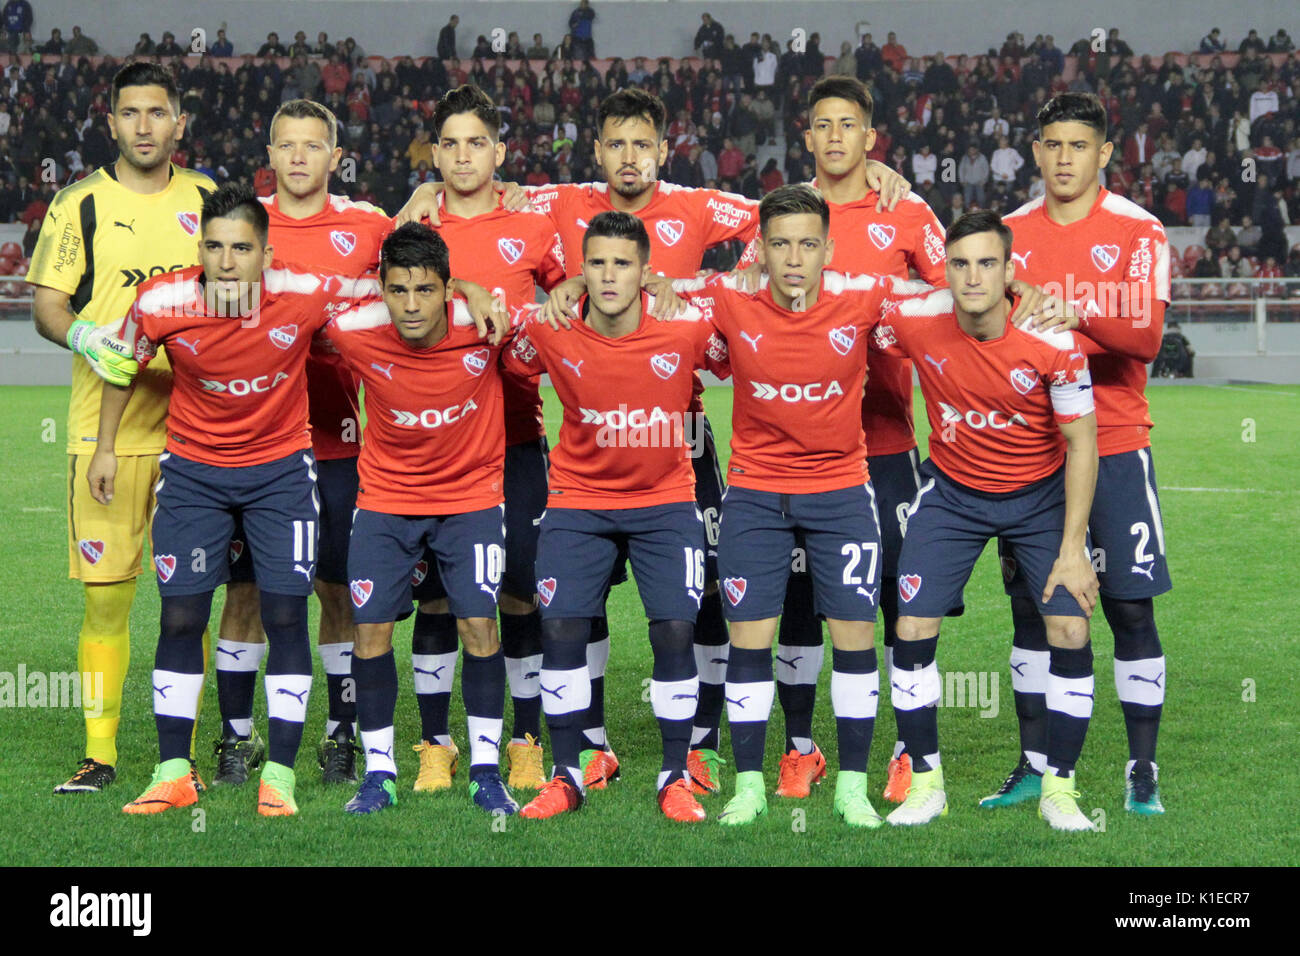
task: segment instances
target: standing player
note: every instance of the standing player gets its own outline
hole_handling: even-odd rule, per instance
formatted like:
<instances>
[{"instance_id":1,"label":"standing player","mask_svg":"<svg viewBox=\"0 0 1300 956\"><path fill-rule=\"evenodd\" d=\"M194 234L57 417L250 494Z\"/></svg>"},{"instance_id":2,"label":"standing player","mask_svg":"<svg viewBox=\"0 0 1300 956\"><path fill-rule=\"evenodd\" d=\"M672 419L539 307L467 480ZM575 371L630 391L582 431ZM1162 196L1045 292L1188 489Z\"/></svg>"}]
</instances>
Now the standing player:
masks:
<instances>
[{"instance_id":1,"label":"standing player","mask_svg":"<svg viewBox=\"0 0 1300 956\"><path fill-rule=\"evenodd\" d=\"M1072 301L1082 318L1079 333L1091 365L1096 397L1100 464L1089 528L1105 617L1115 636L1115 683L1125 720L1130 758L1125 770L1125 809L1145 816L1164 813L1157 786L1156 743L1166 686L1166 664L1155 621L1153 598L1171 589L1149 432L1152 425L1145 393L1146 364L1155 358L1161 343L1165 307L1170 300L1170 266L1166 233L1157 219L1132 202L1099 186L1098 174L1111 158L1105 109L1095 95L1070 93L1057 95L1040 110L1034 154L1047 187L1046 195L1016 210L1005 221L1014 233L1014 253L1020 276ZM996 793L980 802L985 807L999 807L1035 798L1040 790L1047 726L1048 650L1039 613L1013 559L1003 565L1012 607L1015 636L1011 664L1022 750L1019 763Z\"/></svg>"},{"instance_id":2,"label":"standing player","mask_svg":"<svg viewBox=\"0 0 1300 956\"><path fill-rule=\"evenodd\" d=\"M536 285L548 291L564 278L563 253L555 230L548 217L532 212L510 212L503 208L492 177L506 155L500 139L500 115L488 96L474 86L463 86L446 94L434 111L434 160L447 187L440 194L438 232L449 248L453 273L500 292L509 303L533 303ZM536 609L534 564L539 521L546 503L547 449L537 382L507 374L502 377L505 423L505 565L499 598L501 643L513 706L512 736L506 751L510 769L508 786L538 789L546 782L541 749L541 707L539 683L542 650L540 617ZM414 592L420 603L415 622L412 664L422 726L419 773L415 790L436 790L450 787L458 752L449 732L447 713L454 674L458 631L433 559L426 554Z\"/></svg>"},{"instance_id":3,"label":"standing player","mask_svg":"<svg viewBox=\"0 0 1300 956\"><path fill-rule=\"evenodd\" d=\"M348 539L356 497L359 417L357 379L337 355L314 343L307 359L306 370L313 452L321 507L314 590L322 605L318 642L327 682L328 717L318 756L325 783L355 781L355 703L343 686L350 673L354 639L346 577ZM264 200L270 222L270 241L279 261L311 271L355 278L377 269L380 244L392 225L383 214L328 193L329 176L338 166L342 150L336 144L337 119L326 107L307 99L284 102L271 120L268 156L277 180L276 195ZM217 744L218 766L214 783L242 784L261 761L264 745L252 725L256 676L267 647L261 627L252 562L241 527L237 524L231 547L232 564L217 648L217 684L223 736Z\"/></svg>"},{"instance_id":4,"label":"standing player","mask_svg":"<svg viewBox=\"0 0 1300 956\"><path fill-rule=\"evenodd\" d=\"M1011 233L991 211L964 215L950 229L947 240L947 289L885 302L891 321L877 326L871 344L916 360L931 426L930 456L921 468L925 481L909 509L898 577L900 617L891 692L900 732L914 765L907 799L888 818L893 825L921 825L948 812L938 745L937 710L942 683L934 660L942 616L961 601L962 590L989 538L1001 536L1030 585L1049 643L1047 763L1038 811L1055 830L1093 830L1092 822L1077 808L1074 772L1092 711L1093 673L1087 623L1097 598L1097 582L1086 549L1087 518L1097 473L1096 423L1087 360L1078 342L1067 332L1029 333L1011 324L1005 292L1013 272Z\"/></svg>"},{"instance_id":5,"label":"standing player","mask_svg":"<svg viewBox=\"0 0 1300 956\"><path fill-rule=\"evenodd\" d=\"M83 477L95 448L102 383L93 370L114 359L103 346L104 326L117 324L130 308L140 281L194 263L200 206L215 187L206 176L172 165L169 160L187 124L171 74L155 64L135 63L123 68L113 77L109 128L120 149L117 161L57 193L48 210L27 277L35 288L33 316L39 334L75 352L68 426L69 482L69 575L83 584L84 615L78 642L77 672L102 677L103 701L85 702L86 755L70 780L54 789L56 793L99 791L116 779L116 739L130 648L129 617L142 559L143 541L153 508L171 377L163 354L140 376L118 433L121 458L115 500L107 509L91 502Z\"/></svg>"},{"instance_id":6,"label":"standing player","mask_svg":"<svg viewBox=\"0 0 1300 956\"><path fill-rule=\"evenodd\" d=\"M649 637L655 660L649 694L663 741L663 759L657 783L659 808L671 820L700 823L707 815L691 791L687 760L699 686L691 638L705 584L703 517L696 506L684 416L693 388L691 370L707 366L725 374L725 345L698 312L693 321L657 322L648 316L642 287L649 269L650 240L644 225L629 213L603 212L593 218L584 241L583 273L589 293L579 304L580 323L556 332L534 319L520 333L506 361L537 376L548 370L564 408L564 423L556 453L536 563L543 622L542 691L556 762L552 780L521 813L539 820L576 809L583 803L584 775L580 767L581 719L592 693L586 651L592 619L602 609L617 551L627 549L649 623Z\"/></svg>"},{"instance_id":7,"label":"standing player","mask_svg":"<svg viewBox=\"0 0 1300 956\"><path fill-rule=\"evenodd\" d=\"M506 677L505 661L496 631L497 596L504 564L503 487L505 428L498 345L485 345L474 331L465 302L452 299L447 244L425 225L412 223L398 228L383 243L380 270L384 298L339 313L325 334L364 382L367 421L360 463L360 485L348 559L350 588L358 639L352 666L367 774L345 810L359 815L378 811L396 803L393 721L399 681L391 644L395 619L410 608L411 575L425 548L432 552L464 645L463 686L471 749L470 794L477 805L490 812L516 813L518 808L498 772Z\"/></svg>"}]
</instances>

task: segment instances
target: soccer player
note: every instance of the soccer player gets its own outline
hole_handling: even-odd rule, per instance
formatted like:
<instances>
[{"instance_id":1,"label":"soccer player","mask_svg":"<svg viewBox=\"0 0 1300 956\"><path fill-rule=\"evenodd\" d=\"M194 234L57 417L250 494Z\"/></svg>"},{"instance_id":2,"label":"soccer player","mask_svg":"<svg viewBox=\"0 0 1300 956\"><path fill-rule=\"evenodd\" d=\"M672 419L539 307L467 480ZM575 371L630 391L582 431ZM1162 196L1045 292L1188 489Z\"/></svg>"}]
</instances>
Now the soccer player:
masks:
<instances>
[{"instance_id":1,"label":"soccer player","mask_svg":"<svg viewBox=\"0 0 1300 956\"><path fill-rule=\"evenodd\" d=\"M357 379L337 355L315 344L308 354L306 369L312 442L321 506L314 589L321 604L318 644L326 678L329 715L318 753L324 783L355 781L355 704L344 683L350 673L354 639L346 576L348 539L356 497L359 418ZM330 174L337 169L342 151L336 140L337 121L326 106L299 98L282 104L271 120L268 156L276 177L276 193L263 201L269 217L270 241L279 262L314 272L355 278L377 270L380 244L392 225L384 214L328 192ZM216 746L218 762L215 784L242 784L264 756L264 744L252 723L256 677L267 648L261 627L253 565L241 524L237 522L231 546L231 580L227 587L216 653L218 699L222 717L222 735Z\"/></svg>"},{"instance_id":2,"label":"soccer player","mask_svg":"<svg viewBox=\"0 0 1300 956\"><path fill-rule=\"evenodd\" d=\"M592 695L587 649L592 620L603 606L616 553L623 547L630 558L647 617L654 664L649 696L662 735L663 757L657 783L659 807L670 820L700 823L707 815L692 793L686 764L699 687L691 637L705 586L703 517L696 506L686 431L695 425L684 415L693 391L692 369L707 367L725 373L725 345L697 311L693 321L656 322L647 313L643 286L649 270L650 240L642 221L626 212L596 214L585 234L583 271L588 293L579 304L580 322L565 330L553 330L533 319L520 332L506 362L537 375L548 371L565 410L560 442L554 454L550 493L542 522L536 568L543 623L541 690L555 757L553 778L521 814L539 820L581 807L585 792L580 721Z\"/></svg>"},{"instance_id":3,"label":"soccer player","mask_svg":"<svg viewBox=\"0 0 1300 956\"><path fill-rule=\"evenodd\" d=\"M505 421L497 345L484 345L474 330L465 301L451 298L449 255L445 242L426 225L411 223L398 228L383 242L380 271L384 300L368 302L339 313L324 334L364 381L367 421L359 466L361 480L348 557L349 584L358 639L352 666L366 773L356 794L344 809L355 814L374 813L396 803L393 724L398 684L391 639L395 620L410 608L412 572L426 548L433 552L464 647L462 682L471 748L470 795L485 811L512 814L519 809L499 775L499 747L503 724L506 667L496 628L497 600L504 565L503 486Z\"/></svg>"},{"instance_id":4,"label":"soccer player","mask_svg":"<svg viewBox=\"0 0 1300 956\"><path fill-rule=\"evenodd\" d=\"M81 765L55 793L98 792L115 780L118 759L116 741L130 649L129 616L142 561L143 539L152 513L171 377L163 354L139 378L117 436L121 455L115 500L107 509L91 502L84 479L95 446L102 384L95 371L124 386L128 380L103 338L130 309L138 286L146 278L194 264L201 202L216 187L206 176L172 165L169 159L185 131L186 121L171 74L155 64L135 63L122 68L113 79L108 127L119 148L118 160L56 194L47 213L26 279L35 286L33 317L39 334L75 352L68 424L69 510L69 576L83 583L84 615L78 640L77 671L103 681L103 701L85 701L86 744Z\"/></svg>"},{"instance_id":5,"label":"soccer player","mask_svg":"<svg viewBox=\"0 0 1300 956\"><path fill-rule=\"evenodd\" d=\"M834 809L850 826L879 827L883 822L868 800L866 769L878 698L878 675L874 639L880 571L880 531L861 426L861 396L866 370L866 335L878 320L885 293L909 286L889 277L849 276L823 271L835 249L828 237L830 209L813 186L796 185L776 188L762 200L759 256L769 278L757 295L741 294L737 277L717 278L691 296L728 342L735 381L729 487L721 522L719 566L731 639L725 691L736 767L736 793L719 818L724 825L749 825L767 810L762 764L768 718L774 696L772 644L785 594L796 534L803 533L818 611L826 616L833 648L832 703L837 723L839 758Z\"/></svg>"},{"instance_id":6,"label":"soccer player","mask_svg":"<svg viewBox=\"0 0 1300 956\"><path fill-rule=\"evenodd\" d=\"M1125 769L1125 809L1145 816L1164 813L1157 786L1156 744L1166 687L1166 663L1155 620L1153 598L1171 589L1150 438L1151 420L1145 394L1146 368L1160 350L1166 304L1170 301L1170 263L1166 235L1159 221L1134 203L1099 186L1098 173L1110 160L1106 113L1100 101L1090 94L1066 93L1052 98L1038 113L1039 137L1032 148L1048 192L1005 218L1014 235L1013 256L1020 276L1073 302L1082 319L1078 335L1091 364L1095 394L1100 463L1089 528L1104 614L1114 636L1114 676L1128 736L1129 760ZM1044 740L1050 721L1049 653L1040 616L1018 565L1009 559L1002 564L1012 605L1014 636L1011 665L1022 752L1018 764L998 791L980 803L993 808L1036 798L1044 770Z\"/></svg>"},{"instance_id":7,"label":"soccer player","mask_svg":"<svg viewBox=\"0 0 1300 956\"><path fill-rule=\"evenodd\" d=\"M1047 762L1038 812L1057 830L1092 830L1092 822L1077 808L1074 772L1092 711L1093 673L1087 622L1097 599L1097 582L1086 549L1087 518L1097 472L1096 426L1088 364L1081 345L1070 332L1032 333L1013 326L1005 289L1013 274L1012 235L995 212L976 212L961 217L947 232L947 289L886 301L887 319L872 332L871 347L910 356L916 364L931 425L930 457L920 466L924 482L909 508L898 576L900 614L891 695L901 736L912 759L912 781L905 801L887 817L892 825L922 825L948 812L938 743L937 710L942 686L935 660L941 617L957 604L975 563L990 538L1001 536L1026 578L1044 622L1049 646Z\"/></svg>"},{"instance_id":8,"label":"soccer player","mask_svg":"<svg viewBox=\"0 0 1300 956\"><path fill-rule=\"evenodd\" d=\"M452 272L501 293L509 303L533 303L536 285L548 291L564 278L563 252L553 224L539 213L503 209L492 178L506 155L500 136L500 115L490 98L475 86L463 86L446 94L434 109L434 160L447 187L439 195L439 233L450 250ZM499 597L501 642L513 708L512 738L506 748L510 788L540 789L547 781L543 765L539 679L542 652L540 616L536 609L534 564L539 520L546 504L547 448L537 381L506 373L502 378L505 422L505 564ZM415 621L412 664L422 727L416 791L448 788L457 765L458 751L449 732L448 709L455 670L457 630L433 556L426 554L417 567L414 594L420 602Z\"/></svg>"},{"instance_id":9,"label":"soccer player","mask_svg":"<svg viewBox=\"0 0 1300 956\"><path fill-rule=\"evenodd\" d=\"M651 241L650 264L653 276L694 277L709 246L735 239L752 245L757 228L757 203L740 196L715 190L686 188L658 180L659 169L667 162L666 111L661 99L630 87L607 96L599 108L596 158L605 171L605 182L532 187L526 191L533 208L550 216L561 238L570 279L580 277L583 239L589 222L603 210L633 213L645 224ZM691 777L699 792L717 792L720 787L719 733L728 642L716 576L717 520L724 488L711 426L706 419L699 437L704 449L694 456L697 502L705 519L709 542L706 555L707 585L695 631L695 651L700 679L699 707L693 725L690 758ZM605 736L602 689L609 652L608 622L602 613L593 622L588 664L592 682L592 705L584 722L583 776L589 789L602 789L618 772L618 761ZM866 174L882 205L895 203L905 182L882 164L869 164ZM396 220L429 216L436 224L437 208L433 185L420 186ZM561 309L569 310L583 292L581 282L565 282L552 294ZM662 304L672 299L669 283L651 280L650 289ZM702 416L702 386L697 377L689 412Z\"/></svg>"}]
</instances>

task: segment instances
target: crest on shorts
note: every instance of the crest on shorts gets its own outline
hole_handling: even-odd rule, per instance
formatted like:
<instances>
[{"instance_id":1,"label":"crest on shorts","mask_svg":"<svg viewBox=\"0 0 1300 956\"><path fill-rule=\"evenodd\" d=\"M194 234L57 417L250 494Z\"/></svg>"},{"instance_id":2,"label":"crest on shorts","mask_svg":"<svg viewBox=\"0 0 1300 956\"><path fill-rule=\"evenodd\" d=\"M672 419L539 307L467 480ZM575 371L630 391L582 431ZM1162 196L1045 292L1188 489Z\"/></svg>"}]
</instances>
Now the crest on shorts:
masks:
<instances>
[{"instance_id":1,"label":"crest on shorts","mask_svg":"<svg viewBox=\"0 0 1300 956\"><path fill-rule=\"evenodd\" d=\"M188 235L193 236L197 234L199 223L199 218L197 214L193 212L178 212L176 215L178 222Z\"/></svg>"},{"instance_id":2,"label":"crest on shorts","mask_svg":"<svg viewBox=\"0 0 1300 956\"><path fill-rule=\"evenodd\" d=\"M488 366L490 355L490 350L486 348L482 348L465 354L462 361L465 368L469 373L475 376L481 376Z\"/></svg>"},{"instance_id":3,"label":"crest on shorts","mask_svg":"<svg viewBox=\"0 0 1300 956\"><path fill-rule=\"evenodd\" d=\"M539 599L543 606L549 606L555 595L557 587L557 580L553 577L537 580L537 591Z\"/></svg>"},{"instance_id":4,"label":"crest on shorts","mask_svg":"<svg viewBox=\"0 0 1300 956\"><path fill-rule=\"evenodd\" d=\"M359 608L366 604L372 594L373 588L373 581L369 579L362 580L353 580L350 584L350 592L352 601L355 607Z\"/></svg>"},{"instance_id":5,"label":"crest on shorts","mask_svg":"<svg viewBox=\"0 0 1300 956\"><path fill-rule=\"evenodd\" d=\"M896 235L895 227L878 223L871 223L868 227L868 236L873 244L882 251L889 247Z\"/></svg>"},{"instance_id":6,"label":"crest on shorts","mask_svg":"<svg viewBox=\"0 0 1300 956\"><path fill-rule=\"evenodd\" d=\"M287 350L293 345L296 339L298 331L297 325L291 324L273 328L268 332L268 336L272 344L282 350Z\"/></svg>"},{"instance_id":7,"label":"crest on shorts","mask_svg":"<svg viewBox=\"0 0 1300 956\"><path fill-rule=\"evenodd\" d=\"M229 563L233 564L237 562L244 552L245 544L242 540L231 539L228 550L229 559Z\"/></svg>"},{"instance_id":8,"label":"crest on shorts","mask_svg":"<svg viewBox=\"0 0 1300 956\"><path fill-rule=\"evenodd\" d=\"M856 327L849 325L831 329L828 334L831 344L835 351L842 356L847 356L852 349L856 340Z\"/></svg>"},{"instance_id":9,"label":"crest on shorts","mask_svg":"<svg viewBox=\"0 0 1300 956\"><path fill-rule=\"evenodd\" d=\"M505 261L511 265L515 264L523 254L525 250L525 244L522 240L515 238L499 238L497 244L498 250Z\"/></svg>"},{"instance_id":10,"label":"crest on shorts","mask_svg":"<svg viewBox=\"0 0 1300 956\"><path fill-rule=\"evenodd\" d=\"M105 549L105 543L101 540L95 540L81 539L78 543L80 552L85 560L92 565L96 564L101 558Z\"/></svg>"},{"instance_id":11,"label":"crest on shorts","mask_svg":"<svg viewBox=\"0 0 1300 956\"><path fill-rule=\"evenodd\" d=\"M905 602L910 602L916 595L919 591L922 581L922 576L915 574L899 575L899 593Z\"/></svg>"},{"instance_id":12,"label":"crest on shorts","mask_svg":"<svg viewBox=\"0 0 1300 956\"><path fill-rule=\"evenodd\" d=\"M154 555L154 561L158 576L162 582L167 583L173 575L177 564L176 559L174 555L167 554L165 555Z\"/></svg>"},{"instance_id":13,"label":"crest on shorts","mask_svg":"<svg viewBox=\"0 0 1300 956\"><path fill-rule=\"evenodd\" d=\"M659 238L668 246L674 246L681 238L684 233L684 222L680 220L661 220L656 225L656 232Z\"/></svg>"},{"instance_id":14,"label":"crest on shorts","mask_svg":"<svg viewBox=\"0 0 1300 956\"><path fill-rule=\"evenodd\" d=\"M1120 249L1118 245L1110 244L1099 244L1092 247L1091 252L1091 257L1094 264L1100 271L1105 272L1110 270L1116 263L1120 255Z\"/></svg>"},{"instance_id":15,"label":"crest on shorts","mask_svg":"<svg viewBox=\"0 0 1300 956\"><path fill-rule=\"evenodd\" d=\"M424 560L419 560L415 565L412 571L411 578L411 583L412 587L419 586L426 578L428 571L428 563Z\"/></svg>"},{"instance_id":16,"label":"crest on shorts","mask_svg":"<svg viewBox=\"0 0 1300 956\"><path fill-rule=\"evenodd\" d=\"M355 234L350 232L346 232L341 230L333 230L330 234L330 241L336 251L343 256L348 256L355 250L357 242Z\"/></svg>"},{"instance_id":17,"label":"crest on shorts","mask_svg":"<svg viewBox=\"0 0 1300 956\"><path fill-rule=\"evenodd\" d=\"M728 600L733 607L737 606L743 598L747 589L747 580L742 577L729 577L723 580L724 591Z\"/></svg>"},{"instance_id":18,"label":"crest on shorts","mask_svg":"<svg viewBox=\"0 0 1300 956\"><path fill-rule=\"evenodd\" d=\"M660 378L665 380L670 379L679 367L680 353L661 353L651 356L650 361L651 368Z\"/></svg>"},{"instance_id":19,"label":"crest on shorts","mask_svg":"<svg viewBox=\"0 0 1300 956\"><path fill-rule=\"evenodd\" d=\"M1032 369L1026 368L1013 368L1009 374L1011 383L1018 393L1026 396L1038 383L1038 373Z\"/></svg>"}]
</instances>

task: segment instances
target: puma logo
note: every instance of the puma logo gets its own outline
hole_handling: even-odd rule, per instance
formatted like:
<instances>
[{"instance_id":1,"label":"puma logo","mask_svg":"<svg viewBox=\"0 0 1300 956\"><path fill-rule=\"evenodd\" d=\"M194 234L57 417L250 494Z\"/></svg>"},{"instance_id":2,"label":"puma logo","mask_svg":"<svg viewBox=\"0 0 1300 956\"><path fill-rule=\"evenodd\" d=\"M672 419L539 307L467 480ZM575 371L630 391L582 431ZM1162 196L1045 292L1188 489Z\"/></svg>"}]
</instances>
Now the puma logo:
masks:
<instances>
[{"instance_id":1,"label":"puma logo","mask_svg":"<svg viewBox=\"0 0 1300 956\"><path fill-rule=\"evenodd\" d=\"M530 672L522 674L522 678L526 680L532 679L540 677L540 672Z\"/></svg>"},{"instance_id":2,"label":"puma logo","mask_svg":"<svg viewBox=\"0 0 1300 956\"><path fill-rule=\"evenodd\" d=\"M119 227L129 230L134 236L134 231L133 227L134 219L132 219L130 223L125 223L115 220L113 224L115 227Z\"/></svg>"},{"instance_id":3,"label":"puma logo","mask_svg":"<svg viewBox=\"0 0 1300 956\"><path fill-rule=\"evenodd\" d=\"M478 737L479 741L487 743L499 749L499 738L495 740L481 733Z\"/></svg>"},{"instance_id":4,"label":"puma logo","mask_svg":"<svg viewBox=\"0 0 1300 956\"><path fill-rule=\"evenodd\" d=\"M231 650L218 646L217 651L219 654L224 653L238 661L241 655L246 652L247 648L236 650Z\"/></svg>"},{"instance_id":5,"label":"puma logo","mask_svg":"<svg viewBox=\"0 0 1300 956\"><path fill-rule=\"evenodd\" d=\"M870 601L874 602L876 598L876 589L871 589L869 590L861 586L856 587L856 592L864 596Z\"/></svg>"},{"instance_id":6,"label":"puma logo","mask_svg":"<svg viewBox=\"0 0 1300 956\"><path fill-rule=\"evenodd\" d=\"M788 660L783 658L779 655L776 655L776 660L785 665L794 668L799 660L803 660L803 655L798 655L793 657Z\"/></svg>"},{"instance_id":7,"label":"puma logo","mask_svg":"<svg viewBox=\"0 0 1300 956\"><path fill-rule=\"evenodd\" d=\"M752 338L747 332L742 331L740 334L742 339L743 339L749 344L756 354L758 350L758 341L763 337L762 333Z\"/></svg>"},{"instance_id":8,"label":"puma logo","mask_svg":"<svg viewBox=\"0 0 1300 956\"><path fill-rule=\"evenodd\" d=\"M891 686L903 693L914 698L916 697L915 689L919 686L919 682L912 684L909 688L905 688L895 682L891 682Z\"/></svg>"},{"instance_id":9,"label":"puma logo","mask_svg":"<svg viewBox=\"0 0 1300 956\"><path fill-rule=\"evenodd\" d=\"M1011 258L1023 268L1027 268L1028 259L1032 254L1033 249L1022 254L1013 252L1011 254Z\"/></svg>"},{"instance_id":10,"label":"puma logo","mask_svg":"<svg viewBox=\"0 0 1300 956\"><path fill-rule=\"evenodd\" d=\"M581 377L581 365L584 364L585 360L580 360L576 365L566 358L562 358L562 363L572 369L578 377Z\"/></svg>"},{"instance_id":11,"label":"puma logo","mask_svg":"<svg viewBox=\"0 0 1300 956\"><path fill-rule=\"evenodd\" d=\"M284 687L276 688L276 695L284 695L293 697L301 704L305 706L305 700L308 690L296 693Z\"/></svg>"},{"instance_id":12,"label":"puma logo","mask_svg":"<svg viewBox=\"0 0 1300 956\"><path fill-rule=\"evenodd\" d=\"M935 367L938 374L943 375L944 373L943 367L950 358L945 358L941 360L936 360L928 354L924 354L924 360Z\"/></svg>"},{"instance_id":13,"label":"puma logo","mask_svg":"<svg viewBox=\"0 0 1300 956\"><path fill-rule=\"evenodd\" d=\"M679 693L673 695L671 699L674 700L678 700L693 699L698 700L698 693L694 694L687 694Z\"/></svg>"},{"instance_id":14,"label":"puma logo","mask_svg":"<svg viewBox=\"0 0 1300 956\"><path fill-rule=\"evenodd\" d=\"M166 699L166 690L170 689L175 685L165 685L161 688L155 685L154 684L153 690L163 698Z\"/></svg>"},{"instance_id":15,"label":"puma logo","mask_svg":"<svg viewBox=\"0 0 1300 956\"><path fill-rule=\"evenodd\" d=\"M728 703L733 704L743 709L745 701L749 700L751 695L747 695L737 700L736 700L724 696L724 700Z\"/></svg>"},{"instance_id":16,"label":"puma logo","mask_svg":"<svg viewBox=\"0 0 1300 956\"><path fill-rule=\"evenodd\" d=\"M371 362L371 368L381 374L387 379L391 381L392 379L392 369L395 363L388 363L387 365L383 365L377 362Z\"/></svg>"},{"instance_id":17,"label":"puma logo","mask_svg":"<svg viewBox=\"0 0 1300 956\"><path fill-rule=\"evenodd\" d=\"M309 581L313 580L314 564L305 567L301 564L295 563L293 571L302 573L307 580Z\"/></svg>"},{"instance_id":18,"label":"puma logo","mask_svg":"<svg viewBox=\"0 0 1300 956\"><path fill-rule=\"evenodd\" d=\"M1161 671L1155 678L1147 678L1140 675L1134 674L1129 675L1127 679L1131 681L1139 681L1154 684L1157 688L1161 687L1161 681L1165 672Z\"/></svg>"},{"instance_id":19,"label":"puma logo","mask_svg":"<svg viewBox=\"0 0 1300 956\"><path fill-rule=\"evenodd\" d=\"M1092 700L1095 696L1091 693L1072 691L1065 691L1064 696L1084 697Z\"/></svg>"},{"instance_id":20,"label":"puma logo","mask_svg":"<svg viewBox=\"0 0 1300 956\"><path fill-rule=\"evenodd\" d=\"M550 694L558 700L563 698L561 691L567 687L567 685L558 685L555 689L547 688L539 683L539 687L542 692Z\"/></svg>"},{"instance_id":21,"label":"puma logo","mask_svg":"<svg viewBox=\"0 0 1300 956\"><path fill-rule=\"evenodd\" d=\"M1140 574L1145 575L1149 580L1153 582L1154 565L1146 568L1136 565L1132 565L1131 569L1131 573Z\"/></svg>"},{"instance_id":22,"label":"puma logo","mask_svg":"<svg viewBox=\"0 0 1300 956\"><path fill-rule=\"evenodd\" d=\"M377 748L371 747L367 749L367 754L376 754L374 755L385 757L392 761L392 745L388 748L383 750Z\"/></svg>"},{"instance_id":23,"label":"puma logo","mask_svg":"<svg viewBox=\"0 0 1300 956\"><path fill-rule=\"evenodd\" d=\"M1026 666L1030 662L1026 661L1024 661L1017 663L1011 663L1010 668L1019 676L1024 677L1026 676L1022 668Z\"/></svg>"},{"instance_id":24,"label":"puma logo","mask_svg":"<svg viewBox=\"0 0 1300 956\"><path fill-rule=\"evenodd\" d=\"M197 346L201 340L196 338L192 343L181 337L177 337L175 341L177 345L187 347L197 358Z\"/></svg>"},{"instance_id":25,"label":"puma logo","mask_svg":"<svg viewBox=\"0 0 1300 956\"><path fill-rule=\"evenodd\" d=\"M491 596L494 601L497 600L499 588L499 585L494 587L484 584L480 584L480 589Z\"/></svg>"}]
</instances>

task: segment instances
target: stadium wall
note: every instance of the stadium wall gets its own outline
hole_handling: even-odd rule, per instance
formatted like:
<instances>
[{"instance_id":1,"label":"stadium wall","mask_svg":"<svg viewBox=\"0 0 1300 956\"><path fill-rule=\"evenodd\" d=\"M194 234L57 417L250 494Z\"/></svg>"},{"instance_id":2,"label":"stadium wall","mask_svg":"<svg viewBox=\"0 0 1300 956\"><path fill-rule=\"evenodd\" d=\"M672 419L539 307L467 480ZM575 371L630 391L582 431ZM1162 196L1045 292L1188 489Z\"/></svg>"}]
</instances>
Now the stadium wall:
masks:
<instances>
[{"instance_id":1,"label":"stadium wall","mask_svg":"<svg viewBox=\"0 0 1300 956\"><path fill-rule=\"evenodd\" d=\"M1252 27L1266 39L1280 27L1295 29L1294 9L1273 0L1178 0L1176 22L1170 23L1172 4L1113 0L1066 6L1058 0L1019 0L1014 4L972 0L806 0L784 4L767 0L595 0L594 45L599 56L688 55L703 12L709 12L742 43L753 30L784 40L797 28L822 34L822 52L835 57L843 40L856 43L855 28L871 32L879 45L891 29L911 54L976 53L1001 44L1008 32L1053 34L1062 51L1097 28L1117 27L1134 52L1160 54L1170 49L1193 51L1211 27L1218 26L1234 48ZM550 46L560 43L574 0L419 2L406 0L169 0L162 8L136 0L89 4L79 0L38 0L33 35L41 43L57 25L68 38L75 23L114 56L130 52L142 31L157 41L164 30L171 30L183 46L194 28L204 28L212 38L223 24L238 53L254 52L272 30L287 44L299 28L313 41L322 29L335 39L351 36L371 55L428 55L435 49L438 33L452 13L459 13L458 52L466 57L479 34L490 36L494 27L518 31L526 44L537 31Z\"/></svg>"}]
</instances>

